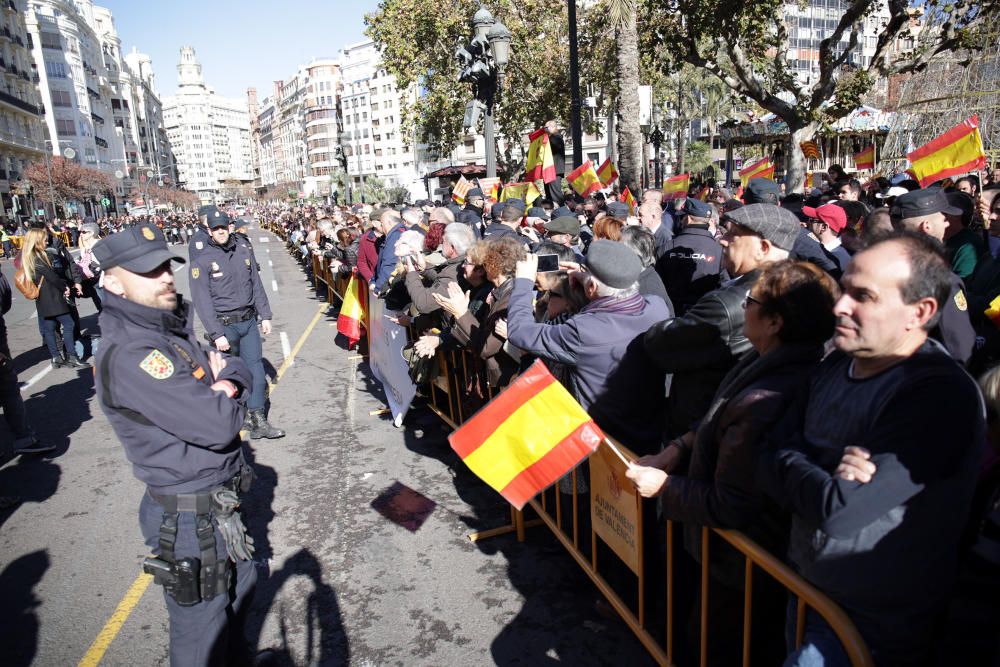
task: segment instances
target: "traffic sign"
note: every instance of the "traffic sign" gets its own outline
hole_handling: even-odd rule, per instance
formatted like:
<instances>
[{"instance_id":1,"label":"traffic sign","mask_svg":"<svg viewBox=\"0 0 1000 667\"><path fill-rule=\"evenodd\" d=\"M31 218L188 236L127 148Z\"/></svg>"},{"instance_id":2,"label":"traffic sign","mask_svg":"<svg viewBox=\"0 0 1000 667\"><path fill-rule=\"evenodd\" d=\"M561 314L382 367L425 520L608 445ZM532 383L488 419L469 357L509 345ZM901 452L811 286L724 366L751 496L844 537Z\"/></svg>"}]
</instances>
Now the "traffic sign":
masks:
<instances>
[{"instance_id":1,"label":"traffic sign","mask_svg":"<svg viewBox=\"0 0 1000 667\"><path fill-rule=\"evenodd\" d=\"M111 204L109 199L105 197L106 198L102 198L101 202L105 207Z\"/></svg>"}]
</instances>

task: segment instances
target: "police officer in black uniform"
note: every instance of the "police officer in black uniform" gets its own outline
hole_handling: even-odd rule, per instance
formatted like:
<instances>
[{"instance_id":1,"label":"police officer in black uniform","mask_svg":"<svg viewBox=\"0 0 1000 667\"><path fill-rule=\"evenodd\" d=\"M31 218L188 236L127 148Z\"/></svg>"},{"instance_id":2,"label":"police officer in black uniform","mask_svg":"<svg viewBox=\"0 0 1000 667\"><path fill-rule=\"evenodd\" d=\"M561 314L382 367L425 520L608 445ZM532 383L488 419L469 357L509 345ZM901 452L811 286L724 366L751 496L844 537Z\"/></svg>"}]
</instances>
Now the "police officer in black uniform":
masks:
<instances>
[{"instance_id":1,"label":"police officer in black uniform","mask_svg":"<svg viewBox=\"0 0 1000 667\"><path fill-rule=\"evenodd\" d=\"M221 351L240 356L248 366L253 376L253 382L248 400L250 437L254 439L284 437L284 431L271 425L265 415L266 393L266 379L263 363L260 330L265 336L270 333L272 316L267 297L259 276L259 269L252 250L247 242L230 233L230 218L218 211L208 216L210 239L202 251L192 258L190 270L192 297L195 309L215 347ZM259 316L261 321L259 332L257 322Z\"/></svg>"},{"instance_id":2,"label":"police officer in black uniform","mask_svg":"<svg viewBox=\"0 0 1000 667\"><path fill-rule=\"evenodd\" d=\"M139 479L147 486L139 508L140 525L145 541L156 555L145 560L142 568L163 586L170 624L170 661L173 666L217 664L227 660L226 650L247 650L234 621L249 604L256 579L251 544L238 511L240 494L247 491L253 475L244 460L240 435L252 375L242 361L200 348L192 329L188 305L175 290L171 261L185 261L171 253L159 228L143 222L96 243L94 251L104 270L105 302L99 319L104 340L96 356L95 376L98 399ZM231 661L247 658L229 656Z\"/></svg>"},{"instance_id":3,"label":"police officer in black uniform","mask_svg":"<svg viewBox=\"0 0 1000 667\"><path fill-rule=\"evenodd\" d=\"M709 204L689 196L678 214L682 221L682 227L678 235L671 240L668 248L656 263L656 269L666 288L678 316L682 315L703 296L719 286L722 264L723 250L711 227L712 210Z\"/></svg>"},{"instance_id":4,"label":"police officer in black uniform","mask_svg":"<svg viewBox=\"0 0 1000 667\"><path fill-rule=\"evenodd\" d=\"M189 239L189 257L192 261L201 253L211 240L211 237L208 231L208 220L211 218L218 218L223 215L216 206L211 205L199 207L198 216L198 220L193 233Z\"/></svg>"}]
</instances>

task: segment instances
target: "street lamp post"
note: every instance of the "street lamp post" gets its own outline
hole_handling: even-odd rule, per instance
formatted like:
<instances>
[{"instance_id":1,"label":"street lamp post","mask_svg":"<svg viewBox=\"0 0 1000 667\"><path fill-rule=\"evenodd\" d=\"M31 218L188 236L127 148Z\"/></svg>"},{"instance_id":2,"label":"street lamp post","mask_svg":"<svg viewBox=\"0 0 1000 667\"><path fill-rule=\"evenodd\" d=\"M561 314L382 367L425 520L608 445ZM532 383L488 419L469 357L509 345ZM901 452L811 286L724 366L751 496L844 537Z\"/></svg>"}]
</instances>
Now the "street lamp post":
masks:
<instances>
[{"instance_id":1,"label":"street lamp post","mask_svg":"<svg viewBox=\"0 0 1000 667\"><path fill-rule=\"evenodd\" d=\"M494 114L495 104L500 95L505 77L505 68L509 62L512 34L502 22L496 20L486 8L481 7L473 17L472 24L474 34L469 44L457 48L455 55L460 65L459 81L472 84L474 98L466 107L464 129L471 132L476 126L480 113L485 111L484 132L487 178L496 178L496 144Z\"/></svg>"},{"instance_id":2,"label":"street lamp post","mask_svg":"<svg viewBox=\"0 0 1000 667\"><path fill-rule=\"evenodd\" d=\"M658 189L662 187L662 176L660 152L661 146L665 138L665 136L657 122L654 126L649 138L650 141L654 147L654 186Z\"/></svg>"},{"instance_id":3,"label":"street lamp post","mask_svg":"<svg viewBox=\"0 0 1000 667\"><path fill-rule=\"evenodd\" d=\"M571 97L571 131L573 143L573 168L580 167L583 163L582 138L581 99L579 75L578 46L576 12L576 0L567 0L568 11L570 73Z\"/></svg>"}]
</instances>

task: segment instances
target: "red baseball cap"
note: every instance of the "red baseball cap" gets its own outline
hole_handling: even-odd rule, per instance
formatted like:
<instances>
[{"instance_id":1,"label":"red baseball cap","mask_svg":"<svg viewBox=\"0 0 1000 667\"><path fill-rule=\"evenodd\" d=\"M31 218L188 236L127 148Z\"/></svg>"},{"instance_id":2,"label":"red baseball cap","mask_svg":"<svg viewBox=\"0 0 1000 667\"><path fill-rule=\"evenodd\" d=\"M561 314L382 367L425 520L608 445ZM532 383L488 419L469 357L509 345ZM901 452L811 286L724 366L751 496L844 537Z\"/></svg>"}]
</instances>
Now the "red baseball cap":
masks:
<instances>
[{"instance_id":1,"label":"red baseball cap","mask_svg":"<svg viewBox=\"0 0 1000 667\"><path fill-rule=\"evenodd\" d=\"M845 210L836 204L831 203L816 208L805 206L802 207L802 213L806 216L820 221L824 223L837 234L841 233L847 225L847 216Z\"/></svg>"}]
</instances>

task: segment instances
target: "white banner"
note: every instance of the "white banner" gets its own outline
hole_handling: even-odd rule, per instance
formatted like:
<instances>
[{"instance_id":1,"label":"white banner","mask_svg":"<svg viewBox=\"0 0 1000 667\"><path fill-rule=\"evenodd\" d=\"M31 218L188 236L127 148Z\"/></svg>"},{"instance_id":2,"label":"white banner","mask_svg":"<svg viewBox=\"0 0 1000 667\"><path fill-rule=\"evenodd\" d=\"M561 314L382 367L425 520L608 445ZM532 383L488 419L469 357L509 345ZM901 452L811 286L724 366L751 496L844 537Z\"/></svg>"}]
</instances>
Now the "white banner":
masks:
<instances>
[{"instance_id":1,"label":"white banner","mask_svg":"<svg viewBox=\"0 0 1000 667\"><path fill-rule=\"evenodd\" d=\"M416 387L410 379L407 362L401 353L407 341L407 329L392 322L387 316L396 316L394 312L386 310L384 300L376 298L369 292L369 317L370 365L375 376L382 384L396 427L401 427L404 418L416 393Z\"/></svg>"}]
</instances>

